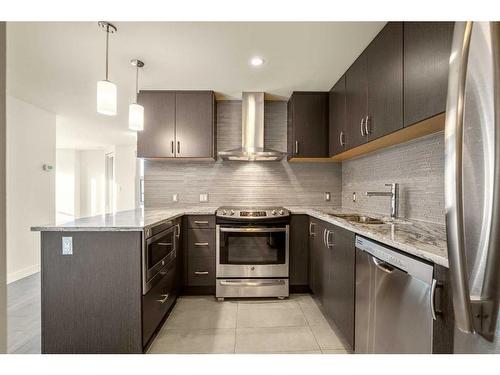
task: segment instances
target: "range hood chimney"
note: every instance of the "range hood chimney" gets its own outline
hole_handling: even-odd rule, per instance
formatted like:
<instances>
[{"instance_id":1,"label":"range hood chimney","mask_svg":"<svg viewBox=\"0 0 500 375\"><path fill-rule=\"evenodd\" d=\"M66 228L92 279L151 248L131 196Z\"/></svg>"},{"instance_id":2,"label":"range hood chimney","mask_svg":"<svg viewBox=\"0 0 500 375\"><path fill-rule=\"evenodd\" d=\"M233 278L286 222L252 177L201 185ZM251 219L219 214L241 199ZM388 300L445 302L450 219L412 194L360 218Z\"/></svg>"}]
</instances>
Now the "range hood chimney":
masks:
<instances>
[{"instance_id":1,"label":"range hood chimney","mask_svg":"<svg viewBox=\"0 0 500 375\"><path fill-rule=\"evenodd\" d=\"M278 161L282 159L284 155L282 152L270 149L264 147L264 92L243 92L242 97L242 147L227 151L222 151L217 154L224 160L233 161Z\"/></svg>"}]
</instances>

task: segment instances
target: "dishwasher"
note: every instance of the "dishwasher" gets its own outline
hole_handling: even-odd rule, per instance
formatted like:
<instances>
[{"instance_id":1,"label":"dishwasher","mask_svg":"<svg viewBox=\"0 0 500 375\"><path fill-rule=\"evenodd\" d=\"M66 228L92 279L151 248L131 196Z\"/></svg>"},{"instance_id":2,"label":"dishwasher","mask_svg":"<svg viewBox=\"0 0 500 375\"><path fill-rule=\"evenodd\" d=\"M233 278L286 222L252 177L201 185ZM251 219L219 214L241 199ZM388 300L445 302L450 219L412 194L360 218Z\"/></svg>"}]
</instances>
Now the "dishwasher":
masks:
<instances>
[{"instance_id":1,"label":"dishwasher","mask_svg":"<svg viewBox=\"0 0 500 375\"><path fill-rule=\"evenodd\" d=\"M433 265L401 253L360 236L356 236L356 268L355 353L403 353L428 354L432 353L433 319L435 319L434 306L434 296L437 282L433 279Z\"/></svg>"}]
</instances>

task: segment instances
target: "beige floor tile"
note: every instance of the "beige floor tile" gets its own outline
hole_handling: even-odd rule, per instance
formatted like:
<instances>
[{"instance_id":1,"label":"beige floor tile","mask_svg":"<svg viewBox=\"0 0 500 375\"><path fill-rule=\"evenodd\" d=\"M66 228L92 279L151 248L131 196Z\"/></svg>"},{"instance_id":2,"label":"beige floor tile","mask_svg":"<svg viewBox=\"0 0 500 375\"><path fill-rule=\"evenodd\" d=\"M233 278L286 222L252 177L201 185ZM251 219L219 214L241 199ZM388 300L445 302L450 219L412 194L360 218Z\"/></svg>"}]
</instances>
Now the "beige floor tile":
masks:
<instances>
[{"instance_id":1,"label":"beige floor tile","mask_svg":"<svg viewBox=\"0 0 500 375\"><path fill-rule=\"evenodd\" d=\"M348 351L344 349L331 349L329 350L322 350L322 353L325 354L353 354Z\"/></svg>"},{"instance_id":2,"label":"beige floor tile","mask_svg":"<svg viewBox=\"0 0 500 375\"><path fill-rule=\"evenodd\" d=\"M314 300L310 294L292 294L288 299L296 302L303 308L310 308L317 307L317 306Z\"/></svg>"},{"instance_id":3,"label":"beige floor tile","mask_svg":"<svg viewBox=\"0 0 500 375\"><path fill-rule=\"evenodd\" d=\"M226 300L222 302L217 301L214 296L185 296L178 299L175 306L175 309L180 310L191 310L196 309L205 310L226 308L230 309L235 307L239 303L236 301Z\"/></svg>"},{"instance_id":4,"label":"beige floor tile","mask_svg":"<svg viewBox=\"0 0 500 375\"><path fill-rule=\"evenodd\" d=\"M201 329L193 330L183 329L179 330L165 330L159 333L148 352L149 354L184 353L233 353L235 342L235 329Z\"/></svg>"},{"instance_id":5,"label":"beige floor tile","mask_svg":"<svg viewBox=\"0 0 500 375\"><path fill-rule=\"evenodd\" d=\"M306 326L307 323L300 308L279 308L267 306L261 306L253 308L248 307L244 308L239 308L237 316L237 327L279 327Z\"/></svg>"},{"instance_id":6,"label":"beige floor tile","mask_svg":"<svg viewBox=\"0 0 500 375\"><path fill-rule=\"evenodd\" d=\"M295 352L311 351L320 349L309 327L272 327L268 328L236 328L236 353L274 353L294 351Z\"/></svg>"},{"instance_id":7,"label":"beige floor tile","mask_svg":"<svg viewBox=\"0 0 500 375\"><path fill-rule=\"evenodd\" d=\"M307 321L310 326L325 326L329 327L329 324L326 319L317 306L314 306L310 307L302 307L303 314Z\"/></svg>"},{"instance_id":8,"label":"beige floor tile","mask_svg":"<svg viewBox=\"0 0 500 375\"><path fill-rule=\"evenodd\" d=\"M316 326L312 326L310 327L319 345L322 350L335 349L345 349L342 343L333 330L328 326L322 326L318 325Z\"/></svg>"},{"instance_id":9,"label":"beige floor tile","mask_svg":"<svg viewBox=\"0 0 500 375\"><path fill-rule=\"evenodd\" d=\"M220 328L236 328L237 308L237 304L232 304L217 308L193 309L174 308L162 329L164 330L173 329L197 329Z\"/></svg>"},{"instance_id":10,"label":"beige floor tile","mask_svg":"<svg viewBox=\"0 0 500 375\"><path fill-rule=\"evenodd\" d=\"M271 309L288 310L292 309L299 310L300 308L299 304L293 300L264 299L252 300L248 300L240 300L238 303L238 307L240 310L261 308L264 309Z\"/></svg>"}]
</instances>

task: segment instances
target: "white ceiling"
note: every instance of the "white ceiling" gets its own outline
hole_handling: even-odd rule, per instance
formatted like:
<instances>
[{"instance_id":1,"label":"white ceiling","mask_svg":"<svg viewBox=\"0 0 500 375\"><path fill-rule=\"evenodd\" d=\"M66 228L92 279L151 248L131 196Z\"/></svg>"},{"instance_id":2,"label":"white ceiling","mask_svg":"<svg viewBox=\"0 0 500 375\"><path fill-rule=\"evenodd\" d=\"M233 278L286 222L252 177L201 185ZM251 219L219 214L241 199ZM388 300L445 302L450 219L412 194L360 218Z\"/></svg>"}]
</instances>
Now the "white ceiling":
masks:
<instances>
[{"instance_id":1,"label":"white ceiling","mask_svg":"<svg viewBox=\"0 0 500 375\"><path fill-rule=\"evenodd\" d=\"M18 23L8 23L7 77L8 93L52 112L58 114L57 135L58 147L83 149L135 143L135 133L128 130L128 105L134 96L135 72L128 62L132 58L139 58L146 63L140 74L140 89L209 89L215 91L218 99L240 99L242 91L265 91L268 98L287 100L293 90L328 90L368 44L386 22L275 22L259 23L237 22L232 23L144 22L115 22L119 32L110 36L110 80L118 85L118 115L113 117L96 114L96 82L104 78L105 33L99 29L96 22L41 22ZM249 65L250 58L256 55L263 57L266 63L257 69Z\"/></svg>"}]
</instances>

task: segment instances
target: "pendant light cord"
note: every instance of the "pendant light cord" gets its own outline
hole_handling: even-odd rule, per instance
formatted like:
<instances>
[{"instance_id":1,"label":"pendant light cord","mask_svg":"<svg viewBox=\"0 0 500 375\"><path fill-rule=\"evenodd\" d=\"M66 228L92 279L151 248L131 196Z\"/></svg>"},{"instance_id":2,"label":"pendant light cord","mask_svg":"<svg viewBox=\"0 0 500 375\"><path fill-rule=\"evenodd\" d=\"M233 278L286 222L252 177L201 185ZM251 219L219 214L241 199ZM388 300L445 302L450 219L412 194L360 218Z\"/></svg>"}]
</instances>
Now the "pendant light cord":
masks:
<instances>
[{"instance_id":1,"label":"pendant light cord","mask_svg":"<svg viewBox=\"0 0 500 375\"><path fill-rule=\"evenodd\" d=\"M139 71L139 67L138 65L140 64L137 64L136 69L136 89L135 87L136 98L135 102L137 103L138 101L138 77Z\"/></svg>"},{"instance_id":2,"label":"pendant light cord","mask_svg":"<svg viewBox=\"0 0 500 375\"><path fill-rule=\"evenodd\" d=\"M109 25L107 25L106 28L106 52L105 67L105 71L106 81L108 81L108 62L109 44Z\"/></svg>"}]
</instances>

